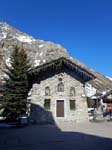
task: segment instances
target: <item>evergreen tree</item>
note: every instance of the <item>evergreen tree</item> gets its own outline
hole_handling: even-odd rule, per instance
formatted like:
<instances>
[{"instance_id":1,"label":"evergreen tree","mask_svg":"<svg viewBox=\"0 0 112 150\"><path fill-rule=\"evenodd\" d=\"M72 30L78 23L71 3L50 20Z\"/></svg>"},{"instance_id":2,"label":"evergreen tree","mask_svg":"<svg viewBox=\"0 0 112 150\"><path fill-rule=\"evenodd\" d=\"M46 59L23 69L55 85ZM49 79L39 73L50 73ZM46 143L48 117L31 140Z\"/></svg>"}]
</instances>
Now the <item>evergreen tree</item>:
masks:
<instances>
[{"instance_id":1,"label":"evergreen tree","mask_svg":"<svg viewBox=\"0 0 112 150\"><path fill-rule=\"evenodd\" d=\"M24 49L23 48L19 48L16 46L13 51L10 58L10 62L11 66L6 65L7 72L6 70L5 72L8 77L9 78L5 78L4 92L3 95L4 98L3 103L1 108L3 108L3 113L2 111L3 116L10 116L10 117L15 119L16 117L26 113L27 105L27 101L26 99L28 91L28 87L27 72L28 70L31 66L27 57L27 55Z\"/></svg>"}]
</instances>

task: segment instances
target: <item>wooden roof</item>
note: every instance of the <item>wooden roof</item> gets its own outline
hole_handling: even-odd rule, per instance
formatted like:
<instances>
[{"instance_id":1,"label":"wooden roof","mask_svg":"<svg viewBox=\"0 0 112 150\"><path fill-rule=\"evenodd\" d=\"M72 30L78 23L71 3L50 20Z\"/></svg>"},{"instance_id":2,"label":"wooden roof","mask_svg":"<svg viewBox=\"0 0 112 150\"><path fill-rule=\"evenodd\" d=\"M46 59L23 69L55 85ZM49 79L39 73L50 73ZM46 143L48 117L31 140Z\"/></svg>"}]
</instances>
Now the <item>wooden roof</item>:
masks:
<instances>
[{"instance_id":1,"label":"wooden roof","mask_svg":"<svg viewBox=\"0 0 112 150\"><path fill-rule=\"evenodd\" d=\"M76 63L67 58L63 57L59 58L55 60L53 60L49 62L43 64L30 70L29 70L28 74L31 75L38 75L43 72L48 72L49 68L50 68L51 71L53 69L58 70L60 68L65 67L75 72L82 77L84 81L88 81L94 79L95 77L95 75L93 74L87 69L80 65L79 65Z\"/></svg>"}]
</instances>

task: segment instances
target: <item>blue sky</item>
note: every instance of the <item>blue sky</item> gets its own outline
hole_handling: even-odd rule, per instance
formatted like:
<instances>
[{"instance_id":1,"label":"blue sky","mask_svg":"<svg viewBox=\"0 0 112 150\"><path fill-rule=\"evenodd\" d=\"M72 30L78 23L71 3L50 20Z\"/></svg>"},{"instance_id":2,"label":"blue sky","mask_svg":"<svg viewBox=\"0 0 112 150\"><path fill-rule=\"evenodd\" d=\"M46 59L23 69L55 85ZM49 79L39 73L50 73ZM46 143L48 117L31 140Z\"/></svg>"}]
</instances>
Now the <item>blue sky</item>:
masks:
<instances>
[{"instance_id":1,"label":"blue sky","mask_svg":"<svg viewBox=\"0 0 112 150\"><path fill-rule=\"evenodd\" d=\"M47 41L52 41L56 43L60 43L64 47L65 47L70 55L75 58L87 65L89 67L107 76L112 77L112 0L0 0L0 20L18 28L18 29L31 35L38 39L41 39Z\"/></svg>"}]
</instances>

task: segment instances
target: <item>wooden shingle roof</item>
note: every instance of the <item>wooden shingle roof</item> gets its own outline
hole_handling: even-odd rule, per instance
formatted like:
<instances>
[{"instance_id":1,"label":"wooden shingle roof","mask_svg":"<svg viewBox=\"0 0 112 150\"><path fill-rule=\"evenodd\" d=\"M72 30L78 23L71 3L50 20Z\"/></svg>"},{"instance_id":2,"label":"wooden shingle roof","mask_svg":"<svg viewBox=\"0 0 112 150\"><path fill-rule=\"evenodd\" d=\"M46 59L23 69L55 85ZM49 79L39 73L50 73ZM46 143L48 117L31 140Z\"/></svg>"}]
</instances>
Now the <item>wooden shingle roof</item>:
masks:
<instances>
[{"instance_id":1,"label":"wooden shingle roof","mask_svg":"<svg viewBox=\"0 0 112 150\"><path fill-rule=\"evenodd\" d=\"M92 71L90 71L86 68L85 68L82 66L67 58L63 57L59 58L55 60L50 61L41 65L30 70L29 70L28 74L31 75L38 75L43 72L45 72L49 70L48 68L50 68L50 70L54 69L56 70L62 67L65 67L73 71L77 72L77 74L78 74L85 80L83 81L87 81L91 80L95 78L95 75L90 72Z\"/></svg>"}]
</instances>

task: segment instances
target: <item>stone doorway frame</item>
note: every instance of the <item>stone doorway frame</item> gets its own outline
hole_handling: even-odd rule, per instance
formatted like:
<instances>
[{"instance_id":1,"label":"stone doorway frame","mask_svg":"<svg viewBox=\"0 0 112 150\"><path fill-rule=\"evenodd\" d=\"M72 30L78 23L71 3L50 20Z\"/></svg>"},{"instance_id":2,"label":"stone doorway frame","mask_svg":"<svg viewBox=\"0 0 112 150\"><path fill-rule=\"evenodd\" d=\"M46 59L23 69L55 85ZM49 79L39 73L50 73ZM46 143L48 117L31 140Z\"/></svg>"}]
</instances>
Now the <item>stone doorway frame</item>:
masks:
<instances>
[{"instance_id":1,"label":"stone doorway frame","mask_svg":"<svg viewBox=\"0 0 112 150\"><path fill-rule=\"evenodd\" d=\"M55 101L55 116L56 120L64 120L66 117L66 107L67 103L66 105L66 99L64 98L56 98ZM57 101L59 101L60 100L64 101L64 117L57 117Z\"/></svg>"},{"instance_id":2,"label":"stone doorway frame","mask_svg":"<svg viewBox=\"0 0 112 150\"><path fill-rule=\"evenodd\" d=\"M64 100L57 100L56 109L56 116L57 118L62 117L64 117L65 113L64 106Z\"/></svg>"}]
</instances>

